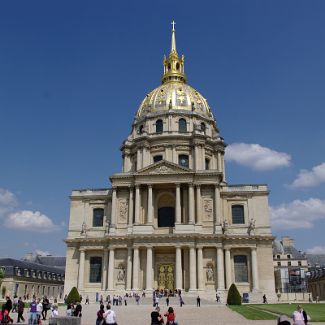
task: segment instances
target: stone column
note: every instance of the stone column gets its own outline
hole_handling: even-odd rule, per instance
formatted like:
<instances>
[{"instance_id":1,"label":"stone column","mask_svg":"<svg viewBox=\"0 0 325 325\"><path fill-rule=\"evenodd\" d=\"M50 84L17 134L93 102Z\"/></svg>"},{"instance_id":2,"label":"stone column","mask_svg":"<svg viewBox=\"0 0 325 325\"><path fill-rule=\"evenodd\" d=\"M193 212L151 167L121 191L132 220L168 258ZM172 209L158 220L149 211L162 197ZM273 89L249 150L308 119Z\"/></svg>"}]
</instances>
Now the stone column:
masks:
<instances>
[{"instance_id":1,"label":"stone column","mask_svg":"<svg viewBox=\"0 0 325 325\"><path fill-rule=\"evenodd\" d=\"M176 150L176 146L173 146L172 149L172 162L176 163L177 165L178 163L178 159Z\"/></svg>"},{"instance_id":2,"label":"stone column","mask_svg":"<svg viewBox=\"0 0 325 325\"><path fill-rule=\"evenodd\" d=\"M78 287L79 291L82 291L84 288L84 271L85 265L84 267L85 261L85 250L84 248L80 248L79 251L79 264L78 281Z\"/></svg>"},{"instance_id":3,"label":"stone column","mask_svg":"<svg viewBox=\"0 0 325 325\"><path fill-rule=\"evenodd\" d=\"M147 247L147 254L146 271L146 290L148 291L152 291L152 247Z\"/></svg>"},{"instance_id":4,"label":"stone column","mask_svg":"<svg viewBox=\"0 0 325 325\"><path fill-rule=\"evenodd\" d=\"M127 273L126 286L126 290L131 290L132 286L131 287L132 275L132 248L130 247L128 247L127 262Z\"/></svg>"},{"instance_id":5,"label":"stone column","mask_svg":"<svg viewBox=\"0 0 325 325\"><path fill-rule=\"evenodd\" d=\"M134 211L133 206L134 206L133 197L133 187L129 187L129 202L128 219L128 225L131 226L132 226L133 222L133 209Z\"/></svg>"},{"instance_id":6,"label":"stone column","mask_svg":"<svg viewBox=\"0 0 325 325\"><path fill-rule=\"evenodd\" d=\"M201 218L201 194L200 185L197 185L196 188L196 221L197 223L201 223L202 219Z\"/></svg>"},{"instance_id":7,"label":"stone column","mask_svg":"<svg viewBox=\"0 0 325 325\"><path fill-rule=\"evenodd\" d=\"M195 247L190 247L189 252L189 258L190 272L189 277L190 275L190 286L189 290L193 290L192 291L197 289L196 280L196 256Z\"/></svg>"},{"instance_id":8,"label":"stone column","mask_svg":"<svg viewBox=\"0 0 325 325\"><path fill-rule=\"evenodd\" d=\"M114 268L115 260L115 253L114 248L110 248L109 251L109 259L108 276L108 290L114 290L114 272L115 266Z\"/></svg>"},{"instance_id":9,"label":"stone column","mask_svg":"<svg viewBox=\"0 0 325 325\"><path fill-rule=\"evenodd\" d=\"M252 274L252 279L253 291L259 289L258 271L257 260L257 252L256 247L252 247L254 248L251 248L251 252Z\"/></svg>"},{"instance_id":10,"label":"stone column","mask_svg":"<svg viewBox=\"0 0 325 325\"><path fill-rule=\"evenodd\" d=\"M138 149L137 152L137 170L140 170L142 167L142 160L141 153L141 149Z\"/></svg>"},{"instance_id":11,"label":"stone column","mask_svg":"<svg viewBox=\"0 0 325 325\"><path fill-rule=\"evenodd\" d=\"M133 258L133 290L139 290L139 249L138 247L134 247Z\"/></svg>"},{"instance_id":12,"label":"stone column","mask_svg":"<svg viewBox=\"0 0 325 325\"><path fill-rule=\"evenodd\" d=\"M176 224L180 224L181 222L181 208L180 191L180 184L176 184L176 205L175 209L176 213Z\"/></svg>"},{"instance_id":13,"label":"stone column","mask_svg":"<svg viewBox=\"0 0 325 325\"><path fill-rule=\"evenodd\" d=\"M219 150L217 153L217 167L218 171L222 172L220 171L222 171L221 160L221 154Z\"/></svg>"},{"instance_id":14,"label":"stone column","mask_svg":"<svg viewBox=\"0 0 325 325\"><path fill-rule=\"evenodd\" d=\"M230 254L230 250L231 249L227 248L225 250L225 265L226 283L226 289L230 289L229 288L231 285L232 280L231 271L231 265Z\"/></svg>"},{"instance_id":15,"label":"stone column","mask_svg":"<svg viewBox=\"0 0 325 325\"><path fill-rule=\"evenodd\" d=\"M153 193L152 184L149 184L148 187L148 205L147 209L148 213L147 219L147 223L152 224L153 218Z\"/></svg>"},{"instance_id":16,"label":"stone column","mask_svg":"<svg viewBox=\"0 0 325 325\"><path fill-rule=\"evenodd\" d=\"M176 247L176 271L175 269L176 277L176 281L175 286L176 284L176 289L183 289L182 286L183 286L182 281L182 277L183 273L182 268L182 251L181 247Z\"/></svg>"},{"instance_id":17,"label":"stone column","mask_svg":"<svg viewBox=\"0 0 325 325\"><path fill-rule=\"evenodd\" d=\"M111 220L111 224L112 226L116 226L116 207L117 195L117 191L116 187L113 187L112 192L112 205Z\"/></svg>"},{"instance_id":18,"label":"stone column","mask_svg":"<svg viewBox=\"0 0 325 325\"><path fill-rule=\"evenodd\" d=\"M191 184L189 184L189 224L194 224L195 222L194 213L194 192L193 185Z\"/></svg>"},{"instance_id":19,"label":"stone column","mask_svg":"<svg viewBox=\"0 0 325 325\"><path fill-rule=\"evenodd\" d=\"M217 250L217 289L219 290L223 290L225 289L224 280L224 262L223 249L220 247L218 247Z\"/></svg>"},{"instance_id":20,"label":"stone column","mask_svg":"<svg viewBox=\"0 0 325 325\"><path fill-rule=\"evenodd\" d=\"M199 166L200 168L199 163L199 146L197 145L195 145L194 150L195 166L195 170L199 170L200 169Z\"/></svg>"},{"instance_id":21,"label":"stone column","mask_svg":"<svg viewBox=\"0 0 325 325\"><path fill-rule=\"evenodd\" d=\"M104 248L103 260L102 275L102 290L106 290L107 273L108 259L108 248Z\"/></svg>"},{"instance_id":22,"label":"stone column","mask_svg":"<svg viewBox=\"0 0 325 325\"><path fill-rule=\"evenodd\" d=\"M220 225L220 220L221 210L220 203L221 205L220 198L220 191L218 186L216 184L214 192L214 219L215 225Z\"/></svg>"},{"instance_id":23,"label":"stone column","mask_svg":"<svg viewBox=\"0 0 325 325\"><path fill-rule=\"evenodd\" d=\"M225 172L226 173L225 169L225 165L224 154L222 154L221 159L222 168L223 174L223 181L226 182L226 176Z\"/></svg>"},{"instance_id":24,"label":"stone column","mask_svg":"<svg viewBox=\"0 0 325 325\"><path fill-rule=\"evenodd\" d=\"M136 189L135 206L135 224L139 224L140 222L140 189L139 185L136 185Z\"/></svg>"},{"instance_id":25,"label":"stone column","mask_svg":"<svg viewBox=\"0 0 325 325\"><path fill-rule=\"evenodd\" d=\"M198 247L197 250L197 272L198 284L198 288L199 290L203 290L204 289L203 276L203 249L202 247Z\"/></svg>"},{"instance_id":26,"label":"stone column","mask_svg":"<svg viewBox=\"0 0 325 325\"><path fill-rule=\"evenodd\" d=\"M205 148L203 144L201 147L201 154L200 156L201 160L200 158L201 162L201 169L204 170L205 170Z\"/></svg>"}]
</instances>

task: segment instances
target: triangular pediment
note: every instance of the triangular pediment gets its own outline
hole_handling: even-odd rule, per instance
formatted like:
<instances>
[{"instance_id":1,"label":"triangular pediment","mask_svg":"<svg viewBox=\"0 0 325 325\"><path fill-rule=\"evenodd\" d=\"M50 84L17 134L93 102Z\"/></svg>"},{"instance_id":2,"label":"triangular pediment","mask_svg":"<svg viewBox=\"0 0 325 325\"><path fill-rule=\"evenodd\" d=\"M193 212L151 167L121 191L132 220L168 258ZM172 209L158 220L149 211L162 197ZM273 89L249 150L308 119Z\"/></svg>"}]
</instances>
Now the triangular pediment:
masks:
<instances>
[{"instance_id":1,"label":"triangular pediment","mask_svg":"<svg viewBox=\"0 0 325 325\"><path fill-rule=\"evenodd\" d=\"M160 160L162 161L157 162L139 170L136 174L139 175L146 175L151 174L149 175L156 174L154 175L165 174L181 174L192 173L192 170L189 169L178 165L174 163L164 160Z\"/></svg>"}]
</instances>

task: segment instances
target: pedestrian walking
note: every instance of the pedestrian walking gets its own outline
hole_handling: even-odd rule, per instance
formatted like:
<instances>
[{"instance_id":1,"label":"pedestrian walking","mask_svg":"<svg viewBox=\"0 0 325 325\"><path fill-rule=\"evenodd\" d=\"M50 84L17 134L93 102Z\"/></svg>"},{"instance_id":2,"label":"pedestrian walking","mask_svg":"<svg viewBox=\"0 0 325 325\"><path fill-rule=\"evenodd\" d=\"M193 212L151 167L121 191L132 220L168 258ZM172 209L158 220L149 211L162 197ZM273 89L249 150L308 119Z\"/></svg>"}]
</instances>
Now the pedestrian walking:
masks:
<instances>
[{"instance_id":1,"label":"pedestrian walking","mask_svg":"<svg viewBox=\"0 0 325 325\"><path fill-rule=\"evenodd\" d=\"M267 299L265 293L263 296L263 304L267 304Z\"/></svg>"},{"instance_id":2,"label":"pedestrian walking","mask_svg":"<svg viewBox=\"0 0 325 325\"><path fill-rule=\"evenodd\" d=\"M37 310L37 303L35 299L34 298L30 304L30 308L28 324L31 325L37 324L38 323Z\"/></svg>"},{"instance_id":3,"label":"pedestrian walking","mask_svg":"<svg viewBox=\"0 0 325 325\"><path fill-rule=\"evenodd\" d=\"M216 302L219 303L221 302L220 298L220 295L217 291L216 296Z\"/></svg>"},{"instance_id":4,"label":"pedestrian walking","mask_svg":"<svg viewBox=\"0 0 325 325\"><path fill-rule=\"evenodd\" d=\"M21 323L19 322L22 321L24 322L25 320L23 316L24 310L24 302L23 302L21 297L19 297L17 304L17 312L18 314L17 319L17 323Z\"/></svg>"},{"instance_id":5,"label":"pedestrian walking","mask_svg":"<svg viewBox=\"0 0 325 325\"><path fill-rule=\"evenodd\" d=\"M89 296L88 295L86 296L85 305L88 304L89 304Z\"/></svg>"},{"instance_id":6,"label":"pedestrian walking","mask_svg":"<svg viewBox=\"0 0 325 325\"><path fill-rule=\"evenodd\" d=\"M184 301L181 295L179 295L179 300L180 306L181 308L184 304Z\"/></svg>"},{"instance_id":7,"label":"pedestrian walking","mask_svg":"<svg viewBox=\"0 0 325 325\"><path fill-rule=\"evenodd\" d=\"M42 305L43 309L42 307L42 314L43 320L46 320L47 315L47 311L48 311L50 307L49 306L49 301L47 297L48 296L44 296L43 298Z\"/></svg>"},{"instance_id":8,"label":"pedestrian walking","mask_svg":"<svg viewBox=\"0 0 325 325\"><path fill-rule=\"evenodd\" d=\"M169 294L166 299L166 304L168 308L169 305Z\"/></svg>"},{"instance_id":9,"label":"pedestrian walking","mask_svg":"<svg viewBox=\"0 0 325 325\"><path fill-rule=\"evenodd\" d=\"M96 325L103 325L105 321L104 316L103 316L105 312L104 307L104 305L100 305L100 308L98 312L97 313Z\"/></svg>"},{"instance_id":10,"label":"pedestrian walking","mask_svg":"<svg viewBox=\"0 0 325 325\"><path fill-rule=\"evenodd\" d=\"M107 308L107 310L104 314L103 316L105 320L106 324L115 325L117 325L117 320L115 312L112 310L110 304L108 304L106 308Z\"/></svg>"},{"instance_id":11,"label":"pedestrian walking","mask_svg":"<svg viewBox=\"0 0 325 325\"><path fill-rule=\"evenodd\" d=\"M158 325L163 324L163 318L161 314L160 313L160 309L159 307L155 307L155 308L151 313L151 325Z\"/></svg>"},{"instance_id":12,"label":"pedestrian walking","mask_svg":"<svg viewBox=\"0 0 325 325\"><path fill-rule=\"evenodd\" d=\"M294 322L293 325L307 325L308 323L308 318L307 313L303 310L302 306L298 305L297 308L297 310L293 313L292 317Z\"/></svg>"},{"instance_id":13,"label":"pedestrian walking","mask_svg":"<svg viewBox=\"0 0 325 325\"><path fill-rule=\"evenodd\" d=\"M199 296L198 295L196 301L197 299L197 307L200 307L200 304L201 300Z\"/></svg>"}]
</instances>

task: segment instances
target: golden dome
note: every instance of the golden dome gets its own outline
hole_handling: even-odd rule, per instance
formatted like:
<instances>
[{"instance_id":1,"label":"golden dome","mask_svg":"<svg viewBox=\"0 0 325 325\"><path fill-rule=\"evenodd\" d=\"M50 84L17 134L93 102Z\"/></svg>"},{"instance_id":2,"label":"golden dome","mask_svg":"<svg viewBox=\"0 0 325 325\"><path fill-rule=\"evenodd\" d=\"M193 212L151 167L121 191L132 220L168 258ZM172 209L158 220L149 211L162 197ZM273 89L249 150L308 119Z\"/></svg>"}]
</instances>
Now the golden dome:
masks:
<instances>
[{"instance_id":1,"label":"golden dome","mask_svg":"<svg viewBox=\"0 0 325 325\"><path fill-rule=\"evenodd\" d=\"M186 84L186 76L184 70L184 56L179 57L176 48L175 23L173 20L172 24L173 26L172 31L171 50L168 57L165 56L163 61L164 71L162 78L162 85L158 87L146 95L139 108L136 117L140 118L151 113L178 112L190 112L199 114L209 118L214 118L206 99L196 90L190 86Z\"/></svg>"},{"instance_id":2,"label":"golden dome","mask_svg":"<svg viewBox=\"0 0 325 325\"><path fill-rule=\"evenodd\" d=\"M151 113L176 112L192 112L209 118L213 118L211 110L205 98L196 90L190 86L182 82L168 82L158 87L146 95L139 108L137 114L137 118L140 118Z\"/></svg>"}]
</instances>

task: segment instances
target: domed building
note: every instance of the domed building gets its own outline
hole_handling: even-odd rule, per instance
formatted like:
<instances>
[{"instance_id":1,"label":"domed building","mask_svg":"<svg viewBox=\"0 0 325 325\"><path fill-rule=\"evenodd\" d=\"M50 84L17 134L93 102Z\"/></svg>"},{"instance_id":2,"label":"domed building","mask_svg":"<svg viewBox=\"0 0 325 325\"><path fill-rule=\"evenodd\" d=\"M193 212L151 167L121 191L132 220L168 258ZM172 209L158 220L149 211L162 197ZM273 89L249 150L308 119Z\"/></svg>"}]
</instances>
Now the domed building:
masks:
<instances>
[{"instance_id":1,"label":"domed building","mask_svg":"<svg viewBox=\"0 0 325 325\"><path fill-rule=\"evenodd\" d=\"M75 285L84 296L94 297L95 293L102 294L130 291L174 290L179 289L186 294L197 294L214 297L216 292L226 293L231 284L235 283L241 293L250 293L251 299L261 301L261 294L274 295L274 274L272 254L272 237L268 214L268 189L266 185L226 185L224 155L226 145L220 133L208 102L197 90L188 85L184 69L184 56L179 56L176 49L175 31L173 24L170 56L164 58L161 85L147 94L141 103L135 116L130 134L121 146L124 170L109 177L113 188L107 189L85 189L72 191L69 229L67 240L67 259L65 285L66 294Z\"/></svg>"}]
</instances>

